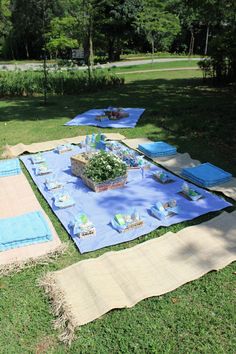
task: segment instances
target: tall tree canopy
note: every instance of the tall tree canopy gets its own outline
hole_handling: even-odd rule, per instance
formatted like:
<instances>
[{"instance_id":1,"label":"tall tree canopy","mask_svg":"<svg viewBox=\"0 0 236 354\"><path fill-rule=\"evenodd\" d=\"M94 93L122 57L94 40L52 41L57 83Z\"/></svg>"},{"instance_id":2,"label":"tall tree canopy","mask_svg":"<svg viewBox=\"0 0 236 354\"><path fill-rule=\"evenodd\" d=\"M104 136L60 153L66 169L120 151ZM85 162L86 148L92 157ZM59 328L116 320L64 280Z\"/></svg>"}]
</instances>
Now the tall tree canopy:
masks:
<instances>
[{"instance_id":1,"label":"tall tree canopy","mask_svg":"<svg viewBox=\"0 0 236 354\"><path fill-rule=\"evenodd\" d=\"M183 51L190 54L208 54L211 59L210 65L212 73L220 79L226 78L230 79L236 76L236 46L235 42L236 30L236 0L230 0L79 0L0 0L0 57L20 59L40 58L46 45L48 55L55 57L61 56L70 57L72 47L84 47L86 61L92 65L94 54L106 57L108 61L118 60L123 51L133 52L151 50L179 52Z\"/></svg>"},{"instance_id":2,"label":"tall tree canopy","mask_svg":"<svg viewBox=\"0 0 236 354\"><path fill-rule=\"evenodd\" d=\"M167 49L170 43L180 30L180 26L178 16L168 11L168 2L161 0L142 0L141 8L137 15L136 24L138 31L143 31L148 41L151 45L152 49L152 53L154 53L155 45L162 44L163 49Z\"/></svg>"}]
</instances>

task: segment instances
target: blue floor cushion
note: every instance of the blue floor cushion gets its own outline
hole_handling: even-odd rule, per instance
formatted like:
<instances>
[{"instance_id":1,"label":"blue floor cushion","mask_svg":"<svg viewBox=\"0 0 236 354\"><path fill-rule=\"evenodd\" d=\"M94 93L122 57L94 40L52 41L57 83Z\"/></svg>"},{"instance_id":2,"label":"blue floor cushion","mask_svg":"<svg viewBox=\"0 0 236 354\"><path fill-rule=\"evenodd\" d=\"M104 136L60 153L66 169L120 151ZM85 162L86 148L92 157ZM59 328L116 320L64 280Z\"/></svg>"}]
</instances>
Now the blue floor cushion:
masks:
<instances>
[{"instance_id":1,"label":"blue floor cushion","mask_svg":"<svg viewBox=\"0 0 236 354\"><path fill-rule=\"evenodd\" d=\"M20 164L18 159L6 159L8 160L4 160L0 161L0 177L10 176L12 175L16 175L21 173L21 169Z\"/></svg>"},{"instance_id":2,"label":"blue floor cushion","mask_svg":"<svg viewBox=\"0 0 236 354\"><path fill-rule=\"evenodd\" d=\"M4 251L9 249L16 248L38 243L46 242L52 240L52 235L47 222L41 211L37 211L24 214L20 216L0 219L0 251Z\"/></svg>"},{"instance_id":3,"label":"blue floor cushion","mask_svg":"<svg viewBox=\"0 0 236 354\"><path fill-rule=\"evenodd\" d=\"M173 146L169 144L162 141L160 141L158 142L148 143L139 145L138 148L141 151L146 155L153 158L153 157L168 156L175 155L176 153L176 148Z\"/></svg>"},{"instance_id":4,"label":"blue floor cushion","mask_svg":"<svg viewBox=\"0 0 236 354\"><path fill-rule=\"evenodd\" d=\"M229 173L207 162L195 167L189 168L184 168L182 171L182 175L187 178L196 183L206 187L209 187L224 183L228 181L232 178L232 175Z\"/></svg>"}]
</instances>

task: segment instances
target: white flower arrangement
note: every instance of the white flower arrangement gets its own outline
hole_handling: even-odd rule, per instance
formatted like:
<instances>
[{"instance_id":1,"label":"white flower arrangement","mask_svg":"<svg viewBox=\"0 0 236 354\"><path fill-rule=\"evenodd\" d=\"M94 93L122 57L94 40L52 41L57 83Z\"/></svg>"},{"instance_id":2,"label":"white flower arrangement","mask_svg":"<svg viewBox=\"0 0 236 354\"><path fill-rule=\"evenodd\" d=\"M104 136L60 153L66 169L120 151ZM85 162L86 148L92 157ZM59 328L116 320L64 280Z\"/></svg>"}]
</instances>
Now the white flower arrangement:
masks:
<instances>
[{"instance_id":1,"label":"white flower arrangement","mask_svg":"<svg viewBox=\"0 0 236 354\"><path fill-rule=\"evenodd\" d=\"M127 167L125 163L118 158L112 154L102 151L96 154L91 158L86 166L84 173L85 177L86 177L97 183L98 183L113 179L126 175L127 171Z\"/></svg>"}]
</instances>

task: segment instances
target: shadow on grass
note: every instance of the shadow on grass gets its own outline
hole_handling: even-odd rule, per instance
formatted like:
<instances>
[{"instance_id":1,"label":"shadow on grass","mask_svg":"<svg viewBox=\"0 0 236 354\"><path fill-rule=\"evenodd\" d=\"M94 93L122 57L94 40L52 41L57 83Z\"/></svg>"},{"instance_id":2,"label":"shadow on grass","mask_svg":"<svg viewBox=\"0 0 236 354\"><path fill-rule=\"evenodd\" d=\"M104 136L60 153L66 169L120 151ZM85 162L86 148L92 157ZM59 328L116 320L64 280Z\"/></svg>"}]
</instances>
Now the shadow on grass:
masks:
<instances>
[{"instance_id":1,"label":"shadow on grass","mask_svg":"<svg viewBox=\"0 0 236 354\"><path fill-rule=\"evenodd\" d=\"M177 145L180 151L186 151L193 153L195 157L203 161L210 160L214 163L219 160L218 153L223 163L222 167L236 165L236 127L235 121L236 93L229 89L204 86L201 79L196 78L186 79L157 79L139 80L131 82L122 87L95 93L85 93L79 96L57 96L49 97L49 104L44 107L42 97L18 98L0 101L0 122L6 122L14 120L25 121L32 121L60 119L62 124L76 115L92 108L103 108L110 105L128 107L145 107L146 111L139 121L136 129L131 131L126 129L119 131L129 136L146 136L153 140L165 137L161 133L165 129L169 142ZM231 160L227 164L224 156L229 155Z\"/></svg>"}]
</instances>

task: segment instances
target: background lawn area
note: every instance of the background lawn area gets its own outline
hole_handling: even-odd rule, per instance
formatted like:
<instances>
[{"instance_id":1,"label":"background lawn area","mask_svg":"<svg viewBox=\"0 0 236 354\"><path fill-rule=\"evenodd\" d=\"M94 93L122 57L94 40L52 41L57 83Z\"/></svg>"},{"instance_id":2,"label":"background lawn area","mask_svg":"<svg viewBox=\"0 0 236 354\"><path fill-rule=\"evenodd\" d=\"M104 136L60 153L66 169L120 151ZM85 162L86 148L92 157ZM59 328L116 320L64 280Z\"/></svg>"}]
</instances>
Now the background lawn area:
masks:
<instances>
[{"instance_id":1,"label":"background lawn area","mask_svg":"<svg viewBox=\"0 0 236 354\"><path fill-rule=\"evenodd\" d=\"M119 73L123 73L135 71L155 70L157 69L159 70L179 68L191 67L195 68L199 66L196 64L200 61L197 59L186 60L188 59L181 61L166 62L156 63L152 63L137 65L128 65L124 67L114 67L110 69L113 72L119 74Z\"/></svg>"},{"instance_id":2,"label":"background lawn area","mask_svg":"<svg viewBox=\"0 0 236 354\"><path fill-rule=\"evenodd\" d=\"M131 309L116 310L106 315L101 319L80 328L76 339L69 349L57 341L57 333L52 326L53 316L50 312L51 307L43 292L37 285L37 281L45 272L60 269L80 260L98 256L110 250L120 250L159 236L168 231L177 231L184 227L198 223L217 215L216 213L168 228L162 228L131 242L101 250L88 254L80 255L65 231L44 200L30 179L33 188L41 204L52 220L61 239L69 243L69 251L50 265L38 265L13 276L0 278L0 353L8 354L49 353L190 353L234 353L236 345L235 327L236 321L236 301L235 297L236 283L236 262L218 272L213 272L166 295L145 300ZM43 106L41 97L0 100L0 145L37 142L85 134L101 130L93 127L66 127L62 125L77 114L89 109L110 106L145 107L146 111L135 129L126 129L112 130L130 137L147 137L154 140L163 139L176 146L180 152L189 152L193 158L214 163L236 175L236 135L235 118L236 94L232 88L212 88L203 84L201 72L196 70L184 71L163 72L127 75L125 86L104 92L62 97L50 97L48 107ZM110 128L103 131L111 132Z\"/></svg>"},{"instance_id":3,"label":"background lawn area","mask_svg":"<svg viewBox=\"0 0 236 354\"><path fill-rule=\"evenodd\" d=\"M125 54L121 55L121 60L128 60L145 59L149 59L156 58L154 59L167 58L184 58L188 59L189 57L193 58L195 57L199 57L199 55L194 55L188 56L187 54L185 55L181 53L182 54L174 54L166 52L158 52L153 54L149 53L143 53L129 54Z\"/></svg>"}]
</instances>

